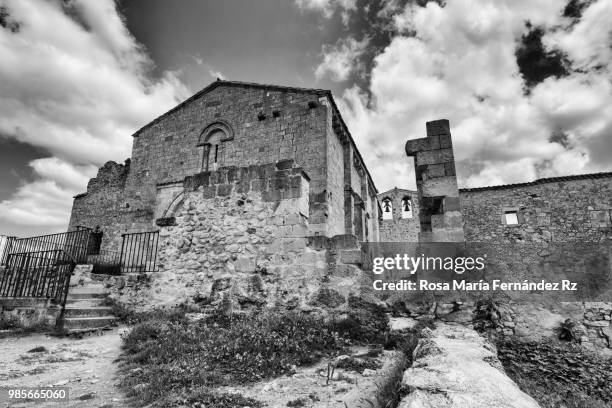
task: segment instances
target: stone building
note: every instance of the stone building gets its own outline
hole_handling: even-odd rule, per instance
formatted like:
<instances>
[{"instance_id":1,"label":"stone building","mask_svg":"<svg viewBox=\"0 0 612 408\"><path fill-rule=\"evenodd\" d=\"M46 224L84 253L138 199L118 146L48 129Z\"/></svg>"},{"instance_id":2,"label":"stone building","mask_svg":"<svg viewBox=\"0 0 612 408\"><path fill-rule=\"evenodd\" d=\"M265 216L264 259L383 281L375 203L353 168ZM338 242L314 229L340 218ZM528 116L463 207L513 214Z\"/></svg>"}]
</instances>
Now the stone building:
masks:
<instances>
[{"instance_id":1,"label":"stone building","mask_svg":"<svg viewBox=\"0 0 612 408\"><path fill-rule=\"evenodd\" d=\"M375 185L329 91L218 80L143 127L133 135L132 157L124 165L109 161L99 171L97 177L90 180L86 192L75 197L69 226L71 230L79 226L93 227L100 224L104 232L103 249L119 250L122 233L156 230L156 219L167 217L182 196L185 177L207 173L221 175L222 179L213 183L216 189L213 195L225 195L234 181L240 181L246 174L257 166L270 165L258 179L265 180L271 171L291 169L294 165L302 169L309 183L308 204L303 216L307 218L308 235L330 237L343 234L353 234L363 241L378 240L378 205ZM269 180L276 185L266 186L273 198L281 198L283 192L295 187L287 184L287 177L281 174L279 179Z\"/></svg>"}]
</instances>

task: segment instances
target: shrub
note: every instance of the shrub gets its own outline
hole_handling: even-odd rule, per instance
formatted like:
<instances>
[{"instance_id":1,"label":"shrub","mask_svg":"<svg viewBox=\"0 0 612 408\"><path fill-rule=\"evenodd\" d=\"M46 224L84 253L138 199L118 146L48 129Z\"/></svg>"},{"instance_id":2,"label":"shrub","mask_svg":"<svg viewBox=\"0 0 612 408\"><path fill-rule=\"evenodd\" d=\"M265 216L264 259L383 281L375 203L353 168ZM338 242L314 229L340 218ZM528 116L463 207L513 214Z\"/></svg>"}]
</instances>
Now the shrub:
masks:
<instances>
[{"instance_id":1,"label":"shrub","mask_svg":"<svg viewBox=\"0 0 612 408\"><path fill-rule=\"evenodd\" d=\"M350 296L348 302L350 310L342 319L336 318L332 319L331 325L334 331L338 332L342 336L358 342L365 342L380 343L384 342L386 334L388 330L388 318L383 308L377 304L369 302L359 297L354 296Z\"/></svg>"},{"instance_id":2,"label":"shrub","mask_svg":"<svg viewBox=\"0 0 612 408\"><path fill-rule=\"evenodd\" d=\"M155 320L162 321L171 321L176 322L185 320L185 313L200 311L196 306L181 304L175 307L156 307L146 311L139 312L135 311L129 307L119 303L116 303L111 300L109 306L112 306L113 310L113 315L117 317L120 322L130 325L135 325L139 323Z\"/></svg>"},{"instance_id":3,"label":"shrub","mask_svg":"<svg viewBox=\"0 0 612 408\"><path fill-rule=\"evenodd\" d=\"M361 373L366 369L377 370L381 367L381 363L380 363L374 358L369 357L361 358L348 357L337 362L336 367L344 369Z\"/></svg>"},{"instance_id":4,"label":"shrub","mask_svg":"<svg viewBox=\"0 0 612 408\"><path fill-rule=\"evenodd\" d=\"M264 404L253 399L244 397L238 394L222 393L216 393L204 388L202 388L191 392L184 396L168 396L157 401L153 406L163 408L185 407L196 408L235 408L239 407L262 408Z\"/></svg>"},{"instance_id":5,"label":"shrub","mask_svg":"<svg viewBox=\"0 0 612 408\"><path fill-rule=\"evenodd\" d=\"M571 343L564 343L521 341L509 338L497 343L499 358L507 373L517 384L524 391L538 401L543 408L599 408L608 407L612 401L612 374L610 370L612 359L590 353Z\"/></svg>"},{"instance_id":6,"label":"shrub","mask_svg":"<svg viewBox=\"0 0 612 408\"><path fill-rule=\"evenodd\" d=\"M189 394L191 389L252 382L281 375L290 371L292 365L312 364L325 355L336 355L349 343L321 319L297 313L281 313L267 312L262 314L209 319L205 321L190 323L183 319L170 319L174 314L168 313L163 320L159 316L137 324L124 340L123 373L122 385L130 395L135 397L144 404L160 399L166 395Z\"/></svg>"}]
</instances>

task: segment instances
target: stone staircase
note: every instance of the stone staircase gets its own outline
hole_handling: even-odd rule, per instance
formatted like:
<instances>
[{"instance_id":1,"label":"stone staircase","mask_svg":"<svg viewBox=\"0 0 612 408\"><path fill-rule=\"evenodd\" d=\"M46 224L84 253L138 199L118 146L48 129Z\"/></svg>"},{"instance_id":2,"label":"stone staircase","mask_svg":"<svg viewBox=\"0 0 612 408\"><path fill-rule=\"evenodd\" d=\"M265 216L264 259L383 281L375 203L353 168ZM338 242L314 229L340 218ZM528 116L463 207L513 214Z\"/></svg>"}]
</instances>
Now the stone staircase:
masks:
<instances>
[{"instance_id":1,"label":"stone staircase","mask_svg":"<svg viewBox=\"0 0 612 408\"><path fill-rule=\"evenodd\" d=\"M63 329L69 334L78 334L109 329L117 324L117 319L113 314L113 308L107 305L108 292L103 287L95 285L71 287L68 294L63 321Z\"/></svg>"}]
</instances>

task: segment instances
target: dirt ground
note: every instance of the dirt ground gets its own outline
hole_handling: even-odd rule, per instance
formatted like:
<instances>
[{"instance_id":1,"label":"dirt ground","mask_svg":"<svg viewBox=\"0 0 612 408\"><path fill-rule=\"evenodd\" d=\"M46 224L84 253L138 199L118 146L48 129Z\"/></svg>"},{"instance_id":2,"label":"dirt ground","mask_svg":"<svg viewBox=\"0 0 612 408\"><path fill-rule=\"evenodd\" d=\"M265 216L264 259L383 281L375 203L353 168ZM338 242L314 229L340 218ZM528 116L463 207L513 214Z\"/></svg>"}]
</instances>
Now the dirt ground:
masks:
<instances>
[{"instance_id":1,"label":"dirt ground","mask_svg":"<svg viewBox=\"0 0 612 408\"><path fill-rule=\"evenodd\" d=\"M6 390L0 391L0 407L96 407L113 408L127 406L125 399L116 386L117 378L117 364L112 362L120 355L121 339L116 328L110 331L105 331L100 335L92 334L81 339L59 338L38 334L22 337L13 337L0 339L0 387L29 387L46 386L67 387L69 391L69 402L8 402ZM44 351L28 352L38 347L44 347Z\"/></svg>"},{"instance_id":2,"label":"dirt ground","mask_svg":"<svg viewBox=\"0 0 612 408\"><path fill-rule=\"evenodd\" d=\"M314 408L352 408L360 395L373 396L374 392L369 391L378 388L372 385L373 381L380 384L382 380L374 376L382 371L370 370L359 372L352 370L336 368L332 377L327 381L327 371L328 361L324 360L309 367L298 367L294 374L281 376L272 380L261 381L247 386L225 387L220 387L218 391L240 394L263 402L267 408L284 408L293 406L297 407ZM379 363L381 368L392 360L398 358L398 353L384 350L375 360ZM362 356L369 349L361 347L353 347L349 356ZM366 403L358 406L374 406Z\"/></svg>"}]
</instances>

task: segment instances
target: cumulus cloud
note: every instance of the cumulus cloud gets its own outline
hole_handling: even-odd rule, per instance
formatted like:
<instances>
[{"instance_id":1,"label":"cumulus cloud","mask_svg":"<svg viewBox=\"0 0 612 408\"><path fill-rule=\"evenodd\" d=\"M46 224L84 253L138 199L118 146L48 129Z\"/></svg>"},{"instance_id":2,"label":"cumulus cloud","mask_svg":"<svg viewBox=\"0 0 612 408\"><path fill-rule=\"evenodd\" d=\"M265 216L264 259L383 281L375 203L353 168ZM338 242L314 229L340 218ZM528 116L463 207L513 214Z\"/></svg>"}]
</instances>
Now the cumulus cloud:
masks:
<instances>
[{"instance_id":1,"label":"cumulus cloud","mask_svg":"<svg viewBox=\"0 0 612 408\"><path fill-rule=\"evenodd\" d=\"M460 184L470 187L528 181L538 177L610 170L611 162L593 148L604 146L611 153L612 105L610 41L611 13L609 1L600 0L587 5L578 23L563 17L564 4L556 1L500 1L452 0L441 6L434 1L421 6L411 2L391 16L396 30L390 42L375 58L367 90L354 87L345 90L338 103L380 189L414 185L414 170L402 150L406 139L425 137L425 121L445 118L450 119ZM517 49L526 33L542 27L543 56L557 51L569 59L570 66L567 75L546 75L527 86L528 80L517 64ZM404 163L400 167L388 163Z\"/></svg>"},{"instance_id":2,"label":"cumulus cloud","mask_svg":"<svg viewBox=\"0 0 612 408\"><path fill-rule=\"evenodd\" d=\"M339 40L336 44L332 45L324 44L321 53L323 59L315 71L315 76L319 79L325 75L330 74L331 78L336 81L342 81L347 80L352 73L363 73L364 66L360 60L368 45L368 38L364 37L360 42L351 37L347 37Z\"/></svg>"},{"instance_id":3,"label":"cumulus cloud","mask_svg":"<svg viewBox=\"0 0 612 408\"><path fill-rule=\"evenodd\" d=\"M343 23L346 25L350 17L350 13L355 11L357 8L357 0L295 0L296 4L302 10L321 12L323 16L330 19L334 14L336 10L340 10Z\"/></svg>"},{"instance_id":4,"label":"cumulus cloud","mask_svg":"<svg viewBox=\"0 0 612 408\"><path fill-rule=\"evenodd\" d=\"M38 179L34 181L23 185L10 200L0 202L0 213L4 219L16 224L32 226L61 226L65 224L70 214L73 194L78 191L83 191L90 177L96 176L96 167L92 165L75 165L56 158L44 158L35 160L29 163Z\"/></svg>"},{"instance_id":5,"label":"cumulus cloud","mask_svg":"<svg viewBox=\"0 0 612 408\"><path fill-rule=\"evenodd\" d=\"M30 163L39 179L21 187L14 197L0 203L0 217L15 222L61 227L67 224L73 194L84 191L88 177L95 174L94 168L111 159L121 161L130 155L131 133L187 96L188 91L174 72L166 72L159 78L150 77L153 64L143 48L128 31L112 0L85 1L81 0L64 1L0 0L0 133L48 151L54 157Z\"/></svg>"}]
</instances>

